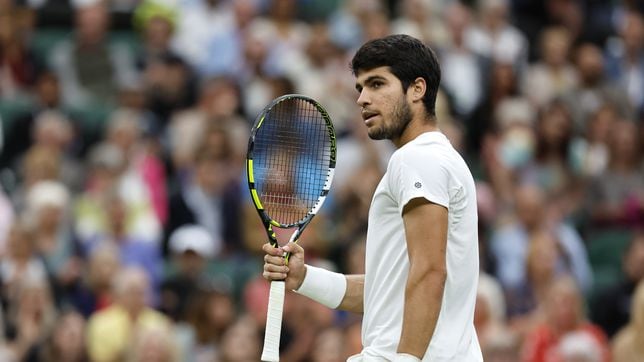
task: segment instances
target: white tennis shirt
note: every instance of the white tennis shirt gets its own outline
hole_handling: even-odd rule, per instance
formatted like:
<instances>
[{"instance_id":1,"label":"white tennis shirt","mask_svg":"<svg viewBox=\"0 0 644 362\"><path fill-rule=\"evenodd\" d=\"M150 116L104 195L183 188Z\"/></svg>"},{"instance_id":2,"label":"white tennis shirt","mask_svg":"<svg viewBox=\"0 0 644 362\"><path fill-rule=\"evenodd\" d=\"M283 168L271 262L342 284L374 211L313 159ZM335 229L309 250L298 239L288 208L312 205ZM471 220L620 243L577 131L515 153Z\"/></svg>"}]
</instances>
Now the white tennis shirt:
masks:
<instances>
[{"instance_id":1,"label":"white tennis shirt","mask_svg":"<svg viewBox=\"0 0 644 362\"><path fill-rule=\"evenodd\" d=\"M403 208L410 200L420 197L448 208L448 229L446 258L447 275L438 322L423 361L482 361L481 351L473 324L473 318L479 270L476 194L473 178L465 162L441 132L429 132L422 134L399 149L392 155L385 173L376 190L370 207L366 249L366 270L364 290L364 311L362 331L363 346L362 361L391 361L395 356L402 329L404 296L409 266L402 214Z\"/></svg>"}]
</instances>

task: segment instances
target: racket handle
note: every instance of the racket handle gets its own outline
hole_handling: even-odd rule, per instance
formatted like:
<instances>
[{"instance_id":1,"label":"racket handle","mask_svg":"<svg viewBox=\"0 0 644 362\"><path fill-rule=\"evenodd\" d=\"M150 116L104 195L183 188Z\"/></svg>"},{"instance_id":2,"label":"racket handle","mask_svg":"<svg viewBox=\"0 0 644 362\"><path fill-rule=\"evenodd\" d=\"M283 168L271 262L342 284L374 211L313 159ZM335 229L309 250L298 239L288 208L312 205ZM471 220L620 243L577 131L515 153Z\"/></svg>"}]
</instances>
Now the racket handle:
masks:
<instances>
[{"instance_id":1,"label":"racket handle","mask_svg":"<svg viewBox=\"0 0 644 362\"><path fill-rule=\"evenodd\" d=\"M279 350L284 300L285 290L285 281L272 281L270 289L268 308L265 332L265 337L261 360L267 362L279 362Z\"/></svg>"}]
</instances>

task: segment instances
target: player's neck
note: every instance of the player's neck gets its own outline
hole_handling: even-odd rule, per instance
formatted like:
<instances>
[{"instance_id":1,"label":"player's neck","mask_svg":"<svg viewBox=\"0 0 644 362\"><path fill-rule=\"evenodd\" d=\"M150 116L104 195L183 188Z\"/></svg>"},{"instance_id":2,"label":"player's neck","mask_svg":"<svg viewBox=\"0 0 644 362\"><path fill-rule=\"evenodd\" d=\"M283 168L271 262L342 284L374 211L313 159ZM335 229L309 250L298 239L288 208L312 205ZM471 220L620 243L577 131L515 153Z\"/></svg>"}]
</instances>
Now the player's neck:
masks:
<instances>
[{"instance_id":1,"label":"player's neck","mask_svg":"<svg viewBox=\"0 0 644 362\"><path fill-rule=\"evenodd\" d=\"M392 140L396 148L400 148L420 135L427 132L440 131L436 123L435 119L429 120L422 118L418 117L414 117L405 129L399 138L393 139Z\"/></svg>"}]
</instances>

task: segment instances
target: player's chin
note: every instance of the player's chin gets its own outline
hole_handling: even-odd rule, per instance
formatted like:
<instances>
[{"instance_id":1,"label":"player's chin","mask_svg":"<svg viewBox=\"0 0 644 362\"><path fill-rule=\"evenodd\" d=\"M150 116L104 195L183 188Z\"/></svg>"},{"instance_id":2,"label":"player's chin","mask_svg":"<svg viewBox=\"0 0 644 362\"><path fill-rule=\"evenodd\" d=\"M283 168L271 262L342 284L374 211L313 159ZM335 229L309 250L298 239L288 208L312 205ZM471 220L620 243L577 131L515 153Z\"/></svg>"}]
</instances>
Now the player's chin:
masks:
<instances>
[{"instance_id":1,"label":"player's chin","mask_svg":"<svg viewBox=\"0 0 644 362\"><path fill-rule=\"evenodd\" d=\"M368 129L368 135L370 139L375 140L380 140L387 139L387 134L381 128L372 126L372 127Z\"/></svg>"}]
</instances>

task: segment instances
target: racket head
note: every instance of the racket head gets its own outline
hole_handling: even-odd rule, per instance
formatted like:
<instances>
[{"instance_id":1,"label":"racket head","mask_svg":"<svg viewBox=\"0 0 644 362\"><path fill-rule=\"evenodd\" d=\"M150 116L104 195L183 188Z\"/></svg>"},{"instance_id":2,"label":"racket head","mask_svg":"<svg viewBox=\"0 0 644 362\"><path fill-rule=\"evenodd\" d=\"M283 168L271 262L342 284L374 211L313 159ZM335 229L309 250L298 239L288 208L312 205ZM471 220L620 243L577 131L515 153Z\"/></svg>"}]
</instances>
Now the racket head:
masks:
<instances>
[{"instance_id":1,"label":"racket head","mask_svg":"<svg viewBox=\"0 0 644 362\"><path fill-rule=\"evenodd\" d=\"M257 117L250 134L247 156L247 179L252 200L269 234L269 238L275 238L270 227L288 228L305 226L321 207L327 196L334 174L336 159L336 139L333 124L326 110L315 99L299 94L289 94L274 99Z\"/></svg>"}]
</instances>

